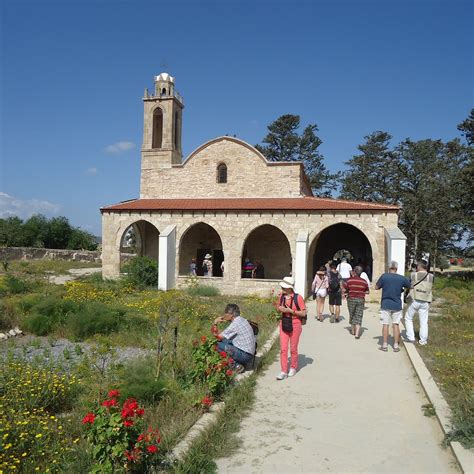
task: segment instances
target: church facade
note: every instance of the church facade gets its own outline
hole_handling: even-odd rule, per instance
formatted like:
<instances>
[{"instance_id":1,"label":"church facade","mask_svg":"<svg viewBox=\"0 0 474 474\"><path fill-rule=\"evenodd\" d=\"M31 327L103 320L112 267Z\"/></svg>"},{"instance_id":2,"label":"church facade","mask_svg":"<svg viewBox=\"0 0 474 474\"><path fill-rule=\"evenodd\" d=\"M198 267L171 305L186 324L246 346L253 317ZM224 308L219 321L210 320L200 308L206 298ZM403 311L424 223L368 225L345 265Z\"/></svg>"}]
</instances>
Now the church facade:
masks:
<instances>
[{"instance_id":1,"label":"church facade","mask_svg":"<svg viewBox=\"0 0 474 474\"><path fill-rule=\"evenodd\" d=\"M368 268L374 279L385 271L389 260L396 259L403 272L405 255L405 237L398 228L398 207L390 205L319 198L314 198L301 162L270 162L255 148L242 140L226 136L216 138L200 146L183 161L181 147L182 122L184 105L182 97L175 91L175 79L164 72L155 77L155 90L144 94L144 125L141 158L140 198L101 208L103 229L102 256L104 278L120 277L123 262L132 254L146 255L158 261L159 275L158 288L165 290L189 284L190 265L194 258L199 280L220 289L223 294L268 294L277 287L280 279L290 274L295 277L297 293L308 295L315 270L336 255L348 254ZM264 278L244 278L243 267L246 257L253 263L259 262L264 271ZM202 262L207 254L212 257L212 275L203 276Z\"/></svg>"}]
</instances>

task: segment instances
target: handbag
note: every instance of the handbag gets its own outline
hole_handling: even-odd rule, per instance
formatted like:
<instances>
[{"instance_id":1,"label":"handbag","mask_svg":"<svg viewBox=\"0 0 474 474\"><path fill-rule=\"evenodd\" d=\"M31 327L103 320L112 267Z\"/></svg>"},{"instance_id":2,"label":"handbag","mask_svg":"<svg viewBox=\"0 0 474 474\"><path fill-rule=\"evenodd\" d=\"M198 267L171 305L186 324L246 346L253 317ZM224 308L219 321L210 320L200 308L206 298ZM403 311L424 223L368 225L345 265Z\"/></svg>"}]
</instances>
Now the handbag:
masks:
<instances>
[{"instance_id":1,"label":"handbag","mask_svg":"<svg viewBox=\"0 0 474 474\"><path fill-rule=\"evenodd\" d=\"M283 316L281 322L282 320L282 330L287 333L291 333L293 330L292 317L284 316Z\"/></svg>"},{"instance_id":2,"label":"handbag","mask_svg":"<svg viewBox=\"0 0 474 474\"><path fill-rule=\"evenodd\" d=\"M313 292L312 297L313 300L316 300L317 296L317 294L319 290L324 282L326 278L326 276L324 276L318 288ZM302 324L306 324L306 322L302 322Z\"/></svg>"}]
</instances>

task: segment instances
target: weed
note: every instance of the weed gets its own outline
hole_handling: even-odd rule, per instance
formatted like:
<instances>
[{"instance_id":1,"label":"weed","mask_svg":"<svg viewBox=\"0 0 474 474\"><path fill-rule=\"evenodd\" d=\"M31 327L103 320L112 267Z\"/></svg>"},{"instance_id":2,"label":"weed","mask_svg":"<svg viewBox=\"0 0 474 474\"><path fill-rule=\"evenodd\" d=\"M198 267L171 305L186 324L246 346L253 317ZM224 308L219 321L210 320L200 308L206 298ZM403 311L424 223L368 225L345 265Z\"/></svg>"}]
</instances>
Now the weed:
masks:
<instances>
[{"instance_id":1,"label":"weed","mask_svg":"<svg viewBox=\"0 0 474 474\"><path fill-rule=\"evenodd\" d=\"M435 416L436 414L436 412L434 407L430 402L429 404L425 404L421 407L423 411L424 416L429 417Z\"/></svg>"}]
</instances>

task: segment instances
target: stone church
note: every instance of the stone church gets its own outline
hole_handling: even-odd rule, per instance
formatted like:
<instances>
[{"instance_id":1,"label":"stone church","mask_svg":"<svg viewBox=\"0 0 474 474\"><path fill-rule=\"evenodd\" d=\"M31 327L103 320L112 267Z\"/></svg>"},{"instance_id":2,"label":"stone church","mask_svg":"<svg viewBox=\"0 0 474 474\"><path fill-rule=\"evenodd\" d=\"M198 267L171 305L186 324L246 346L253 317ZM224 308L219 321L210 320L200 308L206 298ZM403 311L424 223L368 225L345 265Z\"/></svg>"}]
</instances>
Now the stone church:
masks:
<instances>
[{"instance_id":1,"label":"stone church","mask_svg":"<svg viewBox=\"0 0 474 474\"><path fill-rule=\"evenodd\" d=\"M403 272L405 256L405 237L398 228L398 207L390 205L314 197L301 162L270 162L253 146L238 138L221 136L202 144L183 160L181 144L184 102L175 88L175 78L163 73L155 77L154 93L144 93L144 121L141 166L140 198L121 202L101 208L103 228L103 277L119 278L124 260L132 254L146 255L158 261L159 273L158 287L163 290L184 286L188 283L192 258L196 260L198 276L202 283L217 287L225 294L255 294L268 295L282 277L292 274L295 278L297 293L308 295L315 270L340 252L351 254L354 262L360 261L368 266L374 279L385 271L389 260L396 259ZM246 258L263 265L265 278L243 278L243 263ZM202 262L206 254L211 254L213 265L212 276L202 276Z\"/></svg>"}]
</instances>

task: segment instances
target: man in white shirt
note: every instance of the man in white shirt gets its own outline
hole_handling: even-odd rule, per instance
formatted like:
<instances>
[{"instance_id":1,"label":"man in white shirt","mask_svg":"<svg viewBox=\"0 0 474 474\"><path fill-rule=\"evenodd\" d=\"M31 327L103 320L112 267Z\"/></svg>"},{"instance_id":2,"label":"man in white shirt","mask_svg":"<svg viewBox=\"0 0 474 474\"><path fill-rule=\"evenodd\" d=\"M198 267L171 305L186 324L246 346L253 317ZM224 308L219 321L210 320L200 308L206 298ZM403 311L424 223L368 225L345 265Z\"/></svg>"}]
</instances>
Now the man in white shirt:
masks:
<instances>
[{"instance_id":1,"label":"man in white shirt","mask_svg":"<svg viewBox=\"0 0 474 474\"><path fill-rule=\"evenodd\" d=\"M341 260L341 263L337 266L337 270L341 277L344 281L348 280L351 276L352 267L348 262L347 264L347 260L344 256Z\"/></svg>"}]
</instances>

